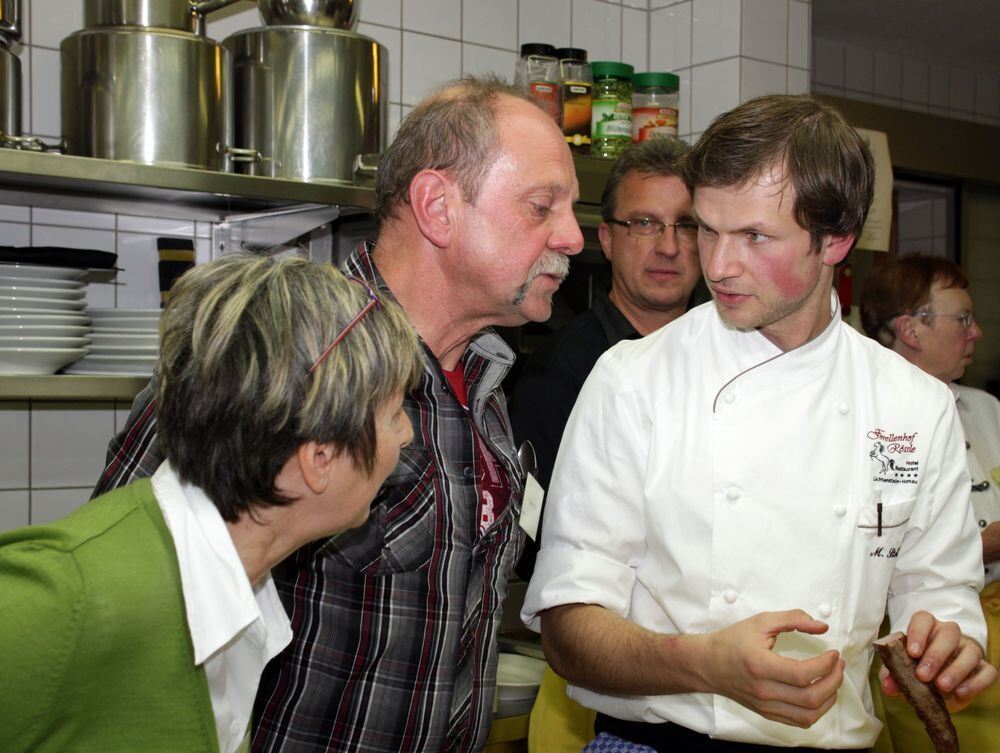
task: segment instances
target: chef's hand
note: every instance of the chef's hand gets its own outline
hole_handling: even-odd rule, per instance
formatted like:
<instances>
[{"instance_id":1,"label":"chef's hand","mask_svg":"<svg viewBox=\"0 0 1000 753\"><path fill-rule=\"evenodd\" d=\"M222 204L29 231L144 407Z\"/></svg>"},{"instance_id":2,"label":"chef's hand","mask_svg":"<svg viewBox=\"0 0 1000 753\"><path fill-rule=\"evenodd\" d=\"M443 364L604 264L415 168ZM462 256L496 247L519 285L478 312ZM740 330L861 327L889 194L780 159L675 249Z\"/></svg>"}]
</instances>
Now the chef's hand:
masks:
<instances>
[{"instance_id":1,"label":"chef's hand","mask_svg":"<svg viewBox=\"0 0 1000 753\"><path fill-rule=\"evenodd\" d=\"M705 670L717 692L730 698L766 718L797 727L809 728L835 704L837 691L843 680L844 662L837 651L830 650L810 659L797 660L781 656L772 651L779 633L795 631L812 634L822 634L829 628L825 623L815 620L802 610L765 612L746 619L710 635L713 645L713 660Z\"/></svg>"},{"instance_id":2,"label":"chef's hand","mask_svg":"<svg viewBox=\"0 0 1000 753\"><path fill-rule=\"evenodd\" d=\"M942 622L926 611L919 611L911 618L907 632L907 653L917 661L916 675L923 683L933 681L944 697L949 711L956 712L969 705L976 695L991 686L997 679L998 673L996 668L985 661L981 647L974 641L962 634L957 624L953 622ZM883 667L880 673L881 689L888 695L896 695L900 693L899 687Z\"/></svg>"}]
</instances>

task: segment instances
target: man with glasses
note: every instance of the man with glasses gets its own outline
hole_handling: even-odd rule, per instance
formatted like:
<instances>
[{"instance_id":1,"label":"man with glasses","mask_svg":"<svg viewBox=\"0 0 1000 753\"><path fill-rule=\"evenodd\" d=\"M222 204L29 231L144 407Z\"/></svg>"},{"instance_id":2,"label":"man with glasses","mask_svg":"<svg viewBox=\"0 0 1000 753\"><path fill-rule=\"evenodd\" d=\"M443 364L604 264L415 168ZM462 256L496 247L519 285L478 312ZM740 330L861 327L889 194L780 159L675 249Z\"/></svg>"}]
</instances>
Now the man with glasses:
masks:
<instances>
[{"instance_id":1,"label":"man with glasses","mask_svg":"<svg viewBox=\"0 0 1000 753\"><path fill-rule=\"evenodd\" d=\"M669 138L656 138L631 146L612 166L602 194L602 219L598 232L604 254L611 266L611 289L595 291L592 307L549 336L526 364L513 389L511 399L511 417L516 441L531 440L537 463L536 477L544 489L548 486L563 430L582 386L600 355L620 341L645 336L682 315L701 276L697 253L697 226L691 217L691 195L678 174L678 160L689 148L685 142ZM532 749L552 753L579 748L591 737L593 714L565 696L565 682L549 671L545 677L534 709L529 734ZM540 529L533 540L528 540L517 572L529 579L538 547Z\"/></svg>"},{"instance_id":2,"label":"man with glasses","mask_svg":"<svg viewBox=\"0 0 1000 753\"><path fill-rule=\"evenodd\" d=\"M375 498L369 522L351 533L306 545L274 569L274 579L293 626L292 643L266 668L254 708L254 753L471 753L482 749L489 733L497 667L496 636L508 583L523 540L518 524L524 480L511 434L501 382L514 356L490 325L514 326L550 317L552 296L567 273L570 256L580 251L584 242L571 207L579 195L572 157L557 125L529 99L497 78L464 78L429 96L409 113L380 161L375 193L378 241L361 245L343 266L386 299L399 302L423 343L424 370L419 385L405 396L404 406L415 436ZM99 491L154 471L160 460L146 394L138 396L126 429L113 441ZM355 390L356 374L343 372L342 390Z\"/></svg>"},{"instance_id":3,"label":"man with glasses","mask_svg":"<svg viewBox=\"0 0 1000 753\"><path fill-rule=\"evenodd\" d=\"M571 683L572 697L597 710L595 751L619 739L660 751L719 752L858 749L870 747L880 732L867 681L873 646L887 608L892 631L904 631L920 680L933 682L957 708L994 683L998 671L983 659L986 631L977 594L983 573L957 414L945 387L844 324L832 285L835 267L850 252L865 222L875 185L872 157L860 136L834 110L807 96L772 95L751 100L716 118L683 161L682 174L692 191L701 266L713 300L647 337L619 344L602 356L585 384L567 425L549 492L543 540L521 616L541 633L547 661ZM882 690L897 694L896 684L885 677Z\"/></svg>"},{"instance_id":4,"label":"man with glasses","mask_svg":"<svg viewBox=\"0 0 1000 753\"><path fill-rule=\"evenodd\" d=\"M1000 659L1000 401L985 391L957 384L972 359L975 343L983 334L974 317L967 277L959 266L942 257L917 254L881 261L865 280L861 296L861 320L866 334L947 385L952 392L965 437L971 481L971 503L981 537L986 586L979 595L989 629L990 660L996 665ZM1000 686L994 686L953 717L964 750L968 753L992 753L1000 736ZM900 753L929 753L933 751L912 709L900 701L886 700L887 721L894 749Z\"/></svg>"}]
</instances>

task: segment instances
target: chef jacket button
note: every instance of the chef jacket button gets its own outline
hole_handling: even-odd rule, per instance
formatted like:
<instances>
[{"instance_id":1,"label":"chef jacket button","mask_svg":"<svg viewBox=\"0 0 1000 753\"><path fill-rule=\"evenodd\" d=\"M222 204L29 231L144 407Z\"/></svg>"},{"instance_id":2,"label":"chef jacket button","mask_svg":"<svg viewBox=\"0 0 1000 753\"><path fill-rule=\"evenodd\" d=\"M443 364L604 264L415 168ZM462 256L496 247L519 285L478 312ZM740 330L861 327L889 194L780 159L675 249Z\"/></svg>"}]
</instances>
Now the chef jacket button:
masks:
<instances>
[{"instance_id":1,"label":"chef jacket button","mask_svg":"<svg viewBox=\"0 0 1000 753\"><path fill-rule=\"evenodd\" d=\"M845 517L847 510L845 505L839 505L834 508L834 512L836 516L841 517Z\"/></svg>"},{"instance_id":2,"label":"chef jacket button","mask_svg":"<svg viewBox=\"0 0 1000 753\"><path fill-rule=\"evenodd\" d=\"M845 415L849 413L850 409L849 404L842 402L837 405L837 410L840 414Z\"/></svg>"},{"instance_id":3,"label":"chef jacket button","mask_svg":"<svg viewBox=\"0 0 1000 753\"><path fill-rule=\"evenodd\" d=\"M980 528L986 528L987 524L987 520L980 520L979 519L978 524Z\"/></svg>"},{"instance_id":4,"label":"chef jacket button","mask_svg":"<svg viewBox=\"0 0 1000 753\"><path fill-rule=\"evenodd\" d=\"M832 607L828 604L825 603L820 605L818 609L819 615L823 618L829 618L832 613Z\"/></svg>"},{"instance_id":5,"label":"chef jacket button","mask_svg":"<svg viewBox=\"0 0 1000 753\"><path fill-rule=\"evenodd\" d=\"M733 589L727 589L723 595L724 599L727 603L732 604L736 601L738 597L738 593Z\"/></svg>"},{"instance_id":6,"label":"chef jacket button","mask_svg":"<svg viewBox=\"0 0 1000 753\"><path fill-rule=\"evenodd\" d=\"M736 487L731 487L727 489L726 494L727 499L731 502L735 502L741 497L741 493Z\"/></svg>"},{"instance_id":7,"label":"chef jacket button","mask_svg":"<svg viewBox=\"0 0 1000 753\"><path fill-rule=\"evenodd\" d=\"M728 392L724 394L723 398L725 402L731 404L735 402L736 398L735 394L731 392Z\"/></svg>"},{"instance_id":8,"label":"chef jacket button","mask_svg":"<svg viewBox=\"0 0 1000 753\"><path fill-rule=\"evenodd\" d=\"M238 722L234 721L231 725L231 734L236 735L240 735L246 731L246 724L242 725Z\"/></svg>"}]
</instances>

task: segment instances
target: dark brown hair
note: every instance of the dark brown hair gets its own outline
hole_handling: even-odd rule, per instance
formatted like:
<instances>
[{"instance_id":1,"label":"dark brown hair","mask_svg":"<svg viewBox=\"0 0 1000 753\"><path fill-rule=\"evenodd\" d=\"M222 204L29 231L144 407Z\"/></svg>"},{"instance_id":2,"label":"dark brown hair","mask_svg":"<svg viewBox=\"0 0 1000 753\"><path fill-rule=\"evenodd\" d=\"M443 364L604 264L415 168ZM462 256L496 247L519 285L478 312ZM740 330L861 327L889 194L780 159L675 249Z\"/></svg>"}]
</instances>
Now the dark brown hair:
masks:
<instances>
[{"instance_id":1,"label":"dark brown hair","mask_svg":"<svg viewBox=\"0 0 1000 753\"><path fill-rule=\"evenodd\" d=\"M657 137L631 146L613 163L602 194L602 218L606 221L614 219L617 209L618 187L629 172L636 171L649 176L679 176L678 164L681 157L688 152L690 148L687 143L675 138L665 137Z\"/></svg>"},{"instance_id":2,"label":"dark brown hair","mask_svg":"<svg viewBox=\"0 0 1000 753\"><path fill-rule=\"evenodd\" d=\"M898 316L911 315L929 303L933 286L937 283L940 287L967 289L969 280L959 266L945 258L923 254L913 254L886 260L875 267L865 280L860 298L860 314L862 326L866 334L888 348L893 346L896 335L891 323Z\"/></svg>"},{"instance_id":3,"label":"dark brown hair","mask_svg":"<svg viewBox=\"0 0 1000 753\"><path fill-rule=\"evenodd\" d=\"M719 187L742 186L771 169L781 170L795 191L793 214L799 226L810 232L815 247L825 235L860 234L873 198L874 184L874 164L866 143L836 110L806 95L768 95L749 100L715 119L682 163L682 174L692 192L700 186Z\"/></svg>"}]
</instances>

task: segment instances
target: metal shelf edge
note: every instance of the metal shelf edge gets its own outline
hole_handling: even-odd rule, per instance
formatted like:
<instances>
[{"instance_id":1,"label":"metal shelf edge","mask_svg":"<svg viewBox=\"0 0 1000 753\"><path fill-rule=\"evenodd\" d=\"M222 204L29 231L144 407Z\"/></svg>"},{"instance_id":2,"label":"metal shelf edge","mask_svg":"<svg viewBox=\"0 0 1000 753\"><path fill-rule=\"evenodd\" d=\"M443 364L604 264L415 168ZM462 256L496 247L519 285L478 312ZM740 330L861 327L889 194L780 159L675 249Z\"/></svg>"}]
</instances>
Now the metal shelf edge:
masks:
<instances>
[{"instance_id":1,"label":"metal shelf edge","mask_svg":"<svg viewBox=\"0 0 1000 753\"><path fill-rule=\"evenodd\" d=\"M135 396L149 381L149 376L94 376L72 375L0 375L0 401L42 400L89 402L93 401L124 400L131 401Z\"/></svg>"}]
</instances>

